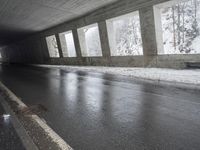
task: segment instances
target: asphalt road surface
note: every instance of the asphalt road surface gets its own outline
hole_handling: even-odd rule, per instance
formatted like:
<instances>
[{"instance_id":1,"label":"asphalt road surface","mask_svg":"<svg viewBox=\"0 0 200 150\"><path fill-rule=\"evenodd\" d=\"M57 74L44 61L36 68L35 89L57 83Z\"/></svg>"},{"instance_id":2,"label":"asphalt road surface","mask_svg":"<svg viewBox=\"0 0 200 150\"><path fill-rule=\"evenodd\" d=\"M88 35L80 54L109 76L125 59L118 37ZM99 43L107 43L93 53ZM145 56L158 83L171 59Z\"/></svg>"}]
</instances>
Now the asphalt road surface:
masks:
<instances>
[{"instance_id":1,"label":"asphalt road surface","mask_svg":"<svg viewBox=\"0 0 200 150\"><path fill-rule=\"evenodd\" d=\"M76 150L200 150L200 91L180 89L168 86L161 86L145 83L139 83L125 78L120 80L115 76L105 74L74 71L66 71L59 69L32 67L12 65L2 65L0 68L0 80L26 104L30 106L41 104L48 110L40 114L40 117L44 118L49 126L63 138L70 146Z\"/></svg>"}]
</instances>

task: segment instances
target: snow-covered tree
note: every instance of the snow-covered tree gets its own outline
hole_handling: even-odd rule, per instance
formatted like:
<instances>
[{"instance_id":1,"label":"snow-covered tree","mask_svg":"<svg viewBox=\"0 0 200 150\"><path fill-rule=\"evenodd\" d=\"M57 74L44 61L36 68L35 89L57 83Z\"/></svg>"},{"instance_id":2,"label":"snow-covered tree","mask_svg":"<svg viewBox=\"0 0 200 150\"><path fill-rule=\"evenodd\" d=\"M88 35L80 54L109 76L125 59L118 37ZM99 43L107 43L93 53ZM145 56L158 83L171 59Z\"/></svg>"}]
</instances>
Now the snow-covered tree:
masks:
<instances>
[{"instance_id":1,"label":"snow-covered tree","mask_svg":"<svg viewBox=\"0 0 200 150\"><path fill-rule=\"evenodd\" d=\"M200 0L189 0L187 1L179 2L178 4L168 7L161 9L161 15L163 34L163 39L164 49L165 53L170 54L187 54L200 53L200 48L198 48L197 43L198 40L200 44L200 17L199 19L200 13Z\"/></svg>"},{"instance_id":2,"label":"snow-covered tree","mask_svg":"<svg viewBox=\"0 0 200 150\"><path fill-rule=\"evenodd\" d=\"M50 56L51 57L59 57L58 45L57 44L56 38L53 34L53 36L50 36L46 38L48 48Z\"/></svg>"},{"instance_id":3,"label":"snow-covered tree","mask_svg":"<svg viewBox=\"0 0 200 150\"><path fill-rule=\"evenodd\" d=\"M116 50L116 55L122 55L120 56L129 55L141 55L143 54L142 47L142 42L141 37L140 26L139 15L135 15L135 16L128 17L114 21L113 23L115 40Z\"/></svg>"}]
</instances>

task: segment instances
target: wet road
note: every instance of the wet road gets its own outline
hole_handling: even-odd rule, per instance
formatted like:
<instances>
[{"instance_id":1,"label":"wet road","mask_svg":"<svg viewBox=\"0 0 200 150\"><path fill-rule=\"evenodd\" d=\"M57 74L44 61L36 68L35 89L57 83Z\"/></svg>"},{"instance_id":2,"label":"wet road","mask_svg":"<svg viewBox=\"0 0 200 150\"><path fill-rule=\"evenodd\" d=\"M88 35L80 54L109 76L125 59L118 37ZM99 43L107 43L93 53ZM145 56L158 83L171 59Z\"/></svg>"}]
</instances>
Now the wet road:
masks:
<instances>
[{"instance_id":1,"label":"wet road","mask_svg":"<svg viewBox=\"0 0 200 150\"><path fill-rule=\"evenodd\" d=\"M54 129L68 144L76 150L200 150L200 144L199 140L200 134L200 92L196 91L179 89L171 87L162 87L143 83L139 84L125 78L120 81L116 77L109 75L97 73L75 72L66 71L58 69L40 68L38 67L0 66L0 80L29 106L40 104L44 105L48 110L40 116L46 120L48 125Z\"/></svg>"},{"instance_id":2,"label":"wet road","mask_svg":"<svg viewBox=\"0 0 200 150\"><path fill-rule=\"evenodd\" d=\"M3 115L7 115L2 106L0 102L0 149L1 150L25 150L25 149L23 145L14 128L12 124L12 122L11 118L7 116L3 116ZM0 95L0 100L1 102L2 97Z\"/></svg>"}]
</instances>

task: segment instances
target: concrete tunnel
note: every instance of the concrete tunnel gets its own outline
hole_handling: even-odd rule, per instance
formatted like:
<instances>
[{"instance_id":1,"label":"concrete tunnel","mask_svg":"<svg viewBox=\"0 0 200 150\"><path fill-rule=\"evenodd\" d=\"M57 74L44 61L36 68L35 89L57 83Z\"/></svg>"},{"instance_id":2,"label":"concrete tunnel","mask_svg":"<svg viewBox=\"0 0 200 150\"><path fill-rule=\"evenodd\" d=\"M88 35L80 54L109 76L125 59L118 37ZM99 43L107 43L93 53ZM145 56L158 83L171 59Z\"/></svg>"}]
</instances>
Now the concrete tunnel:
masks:
<instances>
[{"instance_id":1,"label":"concrete tunnel","mask_svg":"<svg viewBox=\"0 0 200 150\"><path fill-rule=\"evenodd\" d=\"M200 34L200 0L0 0L0 150L137 150L200 150L199 138L200 134Z\"/></svg>"}]
</instances>

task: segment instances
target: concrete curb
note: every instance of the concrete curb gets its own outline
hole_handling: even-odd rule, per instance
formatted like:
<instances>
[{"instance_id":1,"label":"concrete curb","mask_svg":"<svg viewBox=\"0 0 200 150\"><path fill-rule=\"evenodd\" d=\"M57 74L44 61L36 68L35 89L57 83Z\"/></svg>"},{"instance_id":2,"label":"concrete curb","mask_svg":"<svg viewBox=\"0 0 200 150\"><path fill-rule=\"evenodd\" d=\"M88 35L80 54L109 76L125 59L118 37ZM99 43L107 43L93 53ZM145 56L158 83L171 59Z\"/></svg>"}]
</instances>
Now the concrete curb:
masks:
<instances>
[{"instance_id":1,"label":"concrete curb","mask_svg":"<svg viewBox=\"0 0 200 150\"><path fill-rule=\"evenodd\" d=\"M31 150L38 150L38 148L32 140L31 138L26 131L23 126L20 122L15 114L5 100L2 97L1 103L6 112L7 113L11 114L11 116L12 124L18 135L23 144L23 146L26 148L24 149ZM0 88L2 88L1 82L0 84Z\"/></svg>"},{"instance_id":2,"label":"concrete curb","mask_svg":"<svg viewBox=\"0 0 200 150\"><path fill-rule=\"evenodd\" d=\"M33 120L42 128L52 141L56 143L61 150L73 150L61 137L42 120L39 116L35 115L31 115L31 119ZM28 107L12 92L1 82L0 83L0 87L3 91L4 92L8 94L10 99L18 104L18 107Z\"/></svg>"}]
</instances>

